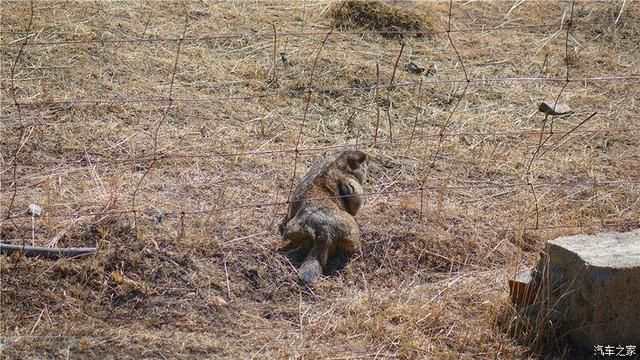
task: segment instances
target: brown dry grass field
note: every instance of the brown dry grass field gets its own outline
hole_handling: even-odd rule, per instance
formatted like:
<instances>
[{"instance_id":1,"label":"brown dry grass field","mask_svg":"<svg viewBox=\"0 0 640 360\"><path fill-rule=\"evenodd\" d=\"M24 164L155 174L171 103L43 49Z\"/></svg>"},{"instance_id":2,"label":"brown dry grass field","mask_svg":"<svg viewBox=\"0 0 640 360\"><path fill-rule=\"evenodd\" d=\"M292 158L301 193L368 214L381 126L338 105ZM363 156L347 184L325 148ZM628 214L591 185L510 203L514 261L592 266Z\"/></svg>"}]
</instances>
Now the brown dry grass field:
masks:
<instances>
[{"instance_id":1,"label":"brown dry grass field","mask_svg":"<svg viewBox=\"0 0 640 360\"><path fill-rule=\"evenodd\" d=\"M419 359L572 357L587 354L571 348L558 332L524 323L510 305L507 281L518 270L534 265L546 240L562 235L627 230L640 226L640 121L640 1L396 1L365 3L206 0L198 1L36 1L32 9L29 1L1 2L1 200L0 239L7 243L63 247L98 246L98 254L82 258L53 260L15 255L1 257L0 357L10 359L77 358L293 358L318 359L392 358ZM365 205L358 217L364 248L349 258L333 259L323 277L312 288L299 284L295 274L301 255L277 251L282 242L277 230L293 179L298 180L314 162L345 147L362 149L372 156ZM546 118L537 108L540 101L556 99L573 107L573 114ZM43 207L42 216L32 218L25 212L30 203ZM411 61L426 69L420 73L407 71Z\"/></svg>"}]
</instances>

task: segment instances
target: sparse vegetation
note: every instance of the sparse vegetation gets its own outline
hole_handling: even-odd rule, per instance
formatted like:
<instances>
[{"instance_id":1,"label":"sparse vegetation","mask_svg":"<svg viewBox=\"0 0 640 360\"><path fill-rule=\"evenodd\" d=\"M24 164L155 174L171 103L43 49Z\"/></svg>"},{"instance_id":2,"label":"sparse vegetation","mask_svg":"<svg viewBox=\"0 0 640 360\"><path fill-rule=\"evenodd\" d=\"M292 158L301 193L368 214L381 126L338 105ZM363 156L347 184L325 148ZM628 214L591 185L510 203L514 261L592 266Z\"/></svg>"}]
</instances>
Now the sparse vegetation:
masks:
<instances>
[{"instance_id":1,"label":"sparse vegetation","mask_svg":"<svg viewBox=\"0 0 640 360\"><path fill-rule=\"evenodd\" d=\"M4 358L376 358L529 358L572 352L561 340L541 347L535 328L523 328L508 302L507 279L521 267L534 265L545 240L562 235L640 227L638 106L640 66L640 1L627 1L622 13L615 2L576 2L568 44L562 21L570 18L571 2L454 1L450 35L472 80L465 90L464 72L447 36L404 37L403 53L397 40L370 33L359 34L360 29L447 29L448 2L347 2L334 19L339 3L262 1L134 2L38 1L31 26L29 1L3 1L1 6L0 239L20 243L34 241L35 245L98 246L100 252L89 258L56 260L0 256L0 355ZM328 274L311 289L297 284L296 269L301 258L275 251L281 240L276 229L286 206L253 205L285 202L292 180L299 130L298 179L315 160L343 145L364 149L371 157L367 202L358 214L363 250L344 264L330 264ZM535 111L540 101L557 98L575 112L553 120L553 133L536 160L530 161L539 146L543 115ZM635 75L636 79L564 81L568 63L571 79ZM385 9L372 17L353 17L355 7ZM20 217L32 202L44 209L41 218ZM303 120L315 54L319 53L305 124ZM417 74L403 70L410 60L432 70ZM541 77L546 81L482 81L478 80ZM595 111L599 113L573 133L563 136ZM389 84L395 67L394 87L374 90L372 86ZM77 102L73 100L104 99L115 102ZM323 43L336 18L339 26ZM387 18L399 14L405 26ZM18 58L21 42L28 42Z\"/></svg>"}]
</instances>

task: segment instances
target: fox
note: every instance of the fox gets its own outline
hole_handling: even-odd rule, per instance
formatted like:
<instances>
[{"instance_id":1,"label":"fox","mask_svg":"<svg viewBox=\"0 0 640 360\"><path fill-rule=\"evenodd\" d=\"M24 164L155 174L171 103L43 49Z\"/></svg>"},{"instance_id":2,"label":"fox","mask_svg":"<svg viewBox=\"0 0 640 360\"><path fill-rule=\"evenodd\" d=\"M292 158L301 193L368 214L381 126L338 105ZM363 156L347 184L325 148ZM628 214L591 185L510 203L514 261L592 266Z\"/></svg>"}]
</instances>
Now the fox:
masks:
<instances>
[{"instance_id":1,"label":"fox","mask_svg":"<svg viewBox=\"0 0 640 360\"><path fill-rule=\"evenodd\" d=\"M282 250L301 249L306 256L298 271L298 279L305 284L313 284L321 274L329 258L338 251L352 253L361 247L360 230L354 218L364 203L363 194L363 186L367 176L369 157L366 153L356 150L344 150L314 166L301 180L295 188L290 197L288 212L280 225L280 232L286 243Z\"/></svg>"}]
</instances>

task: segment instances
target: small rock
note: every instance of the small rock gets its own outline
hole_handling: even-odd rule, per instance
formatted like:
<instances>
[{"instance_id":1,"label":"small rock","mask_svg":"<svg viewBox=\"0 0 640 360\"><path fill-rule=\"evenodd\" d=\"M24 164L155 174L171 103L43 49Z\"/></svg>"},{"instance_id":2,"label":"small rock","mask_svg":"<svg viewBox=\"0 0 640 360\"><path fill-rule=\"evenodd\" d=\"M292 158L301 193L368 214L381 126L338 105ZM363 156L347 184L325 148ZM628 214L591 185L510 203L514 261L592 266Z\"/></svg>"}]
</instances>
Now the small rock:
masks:
<instances>
[{"instance_id":1,"label":"small rock","mask_svg":"<svg viewBox=\"0 0 640 360\"><path fill-rule=\"evenodd\" d=\"M213 306L220 307L224 307L228 305L228 302L223 299L222 297L211 295L208 300L208 304Z\"/></svg>"},{"instance_id":2,"label":"small rock","mask_svg":"<svg viewBox=\"0 0 640 360\"><path fill-rule=\"evenodd\" d=\"M35 204L31 204L28 206L27 213L33 216L40 216L42 213L43 209L39 206Z\"/></svg>"},{"instance_id":3,"label":"small rock","mask_svg":"<svg viewBox=\"0 0 640 360\"><path fill-rule=\"evenodd\" d=\"M539 285L531 275L531 271L527 270L516 274L516 276L508 281L512 303L522 306L531 305L534 301L539 289Z\"/></svg>"},{"instance_id":4,"label":"small rock","mask_svg":"<svg viewBox=\"0 0 640 360\"><path fill-rule=\"evenodd\" d=\"M165 218L165 215L163 213L159 212L155 215L155 223L158 224L162 224Z\"/></svg>"},{"instance_id":5,"label":"small rock","mask_svg":"<svg viewBox=\"0 0 640 360\"><path fill-rule=\"evenodd\" d=\"M567 104L557 103L554 101L543 101L539 106L538 111L551 115L562 115L574 112ZM554 106L555 103L555 108Z\"/></svg>"},{"instance_id":6,"label":"small rock","mask_svg":"<svg viewBox=\"0 0 640 360\"><path fill-rule=\"evenodd\" d=\"M426 69L417 64L413 62L409 62L409 63L405 65L405 70L413 74L420 74L424 72L425 70Z\"/></svg>"},{"instance_id":7,"label":"small rock","mask_svg":"<svg viewBox=\"0 0 640 360\"><path fill-rule=\"evenodd\" d=\"M280 56L281 62L285 65L290 65L289 61L285 52L280 52Z\"/></svg>"}]
</instances>

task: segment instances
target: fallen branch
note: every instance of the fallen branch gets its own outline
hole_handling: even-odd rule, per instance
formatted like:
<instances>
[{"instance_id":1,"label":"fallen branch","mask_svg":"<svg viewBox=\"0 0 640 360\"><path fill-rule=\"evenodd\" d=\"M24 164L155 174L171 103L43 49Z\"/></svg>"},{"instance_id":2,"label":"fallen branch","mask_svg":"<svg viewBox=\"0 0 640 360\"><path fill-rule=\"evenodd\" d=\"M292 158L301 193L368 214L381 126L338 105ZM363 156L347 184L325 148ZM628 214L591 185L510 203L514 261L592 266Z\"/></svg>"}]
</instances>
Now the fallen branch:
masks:
<instances>
[{"instance_id":1,"label":"fallen branch","mask_svg":"<svg viewBox=\"0 0 640 360\"><path fill-rule=\"evenodd\" d=\"M5 254L3 253L10 254L16 252L21 252L26 256L31 257L40 256L48 258L73 257L86 256L97 252L97 248L54 248L40 247L17 245L0 243L0 253Z\"/></svg>"}]
</instances>

